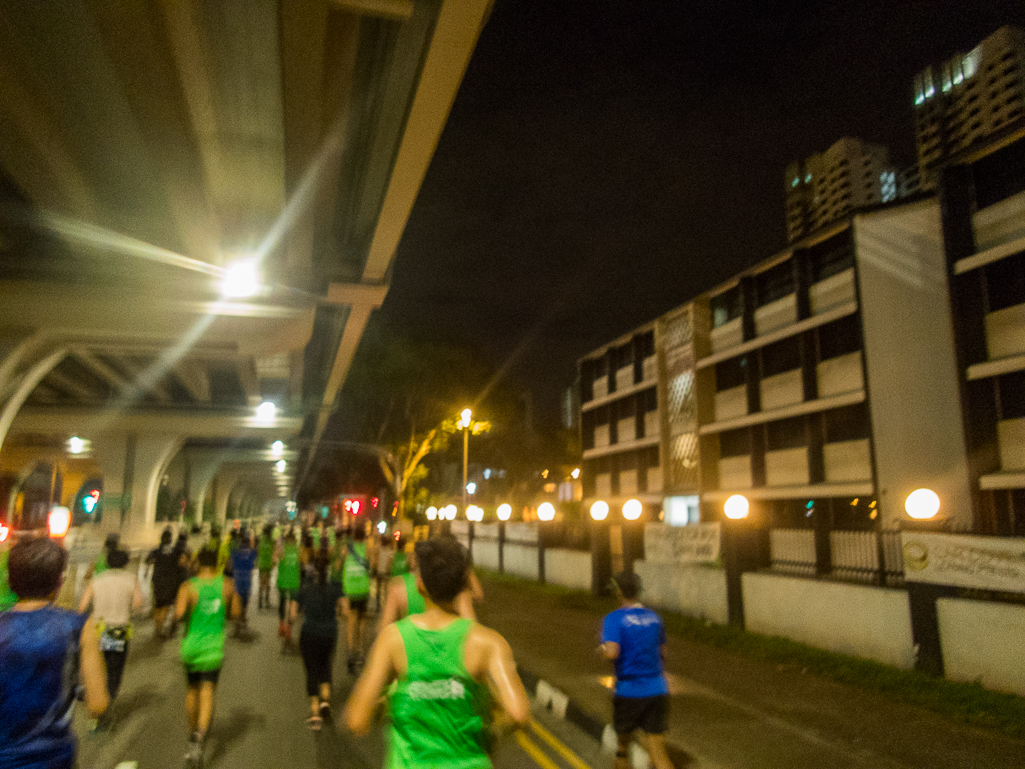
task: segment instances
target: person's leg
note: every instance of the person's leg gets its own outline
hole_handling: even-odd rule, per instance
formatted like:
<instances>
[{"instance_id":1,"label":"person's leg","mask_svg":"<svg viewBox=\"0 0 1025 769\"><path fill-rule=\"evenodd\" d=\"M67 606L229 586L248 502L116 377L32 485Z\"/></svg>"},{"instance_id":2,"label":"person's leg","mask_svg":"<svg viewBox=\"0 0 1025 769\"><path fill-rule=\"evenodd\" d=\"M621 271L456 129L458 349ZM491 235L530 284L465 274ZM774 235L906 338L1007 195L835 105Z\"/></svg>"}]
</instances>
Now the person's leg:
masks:
<instances>
[{"instance_id":1,"label":"person's leg","mask_svg":"<svg viewBox=\"0 0 1025 769\"><path fill-rule=\"evenodd\" d=\"M312 637L306 633L301 633L299 641L299 648L306 675L306 687L307 693L311 700L311 708L314 716L319 714L318 688L317 673L317 651Z\"/></svg>"},{"instance_id":2,"label":"person's leg","mask_svg":"<svg viewBox=\"0 0 1025 769\"><path fill-rule=\"evenodd\" d=\"M673 769L673 765L669 758L667 753L663 734L650 734L642 731L638 733L638 740L641 745L647 752L652 766L656 769Z\"/></svg>"},{"instance_id":3,"label":"person's leg","mask_svg":"<svg viewBox=\"0 0 1025 769\"><path fill-rule=\"evenodd\" d=\"M104 652L104 657L107 669L108 694L111 701L115 699L118 693L122 680L126 662L128 650L128 642L126 641L123 651L114 651Z\"/></svg>"},{"instance_id":4,"label":"person's leg","mask_svg":"<svg viewBox=\"0 0 1025 769\"><path fill-rule=\"evenodd\" d=\"M627 734L617 734L617 739L618 743L614 767L617 769L631 769L631 763L629 757L629 749L631 740L631 736L628 732Z\"/></svg>"},{"instance_id":5,"label":"person's leg","mask_svg":"<svg viewBox=\"0 0 1025 769\"><path fill-rule=\"evenodd\" d=\"M159 637L163 637L164 634L168 611L168 607L157 607L154 611L154 622L156 633Z\"/></svg>"},{"instance_id":6,"label":"person's leg","mask_svg":"<svg viewBox=\"0 0 1025 769\"><path fill-rule=\"evenodd\" d=\"M200 734L201 739L205 739L208 733L212 720L214 705L214 699L216 688L216 684L211 681L203 681L199 688L199 706L198 719L196 731Z\"/></svg>"},{"instance_id":7,"label":"person's leg","mask_svg":"<svg viewBox=\"0 0 1025 769\"><path fill-rule=\"evenodd\" d=\"M189 734L191 735L197 732L199 720L200 684L198 683L189 683L187 690L185 703Z\"/></svg>"}]
</instances>

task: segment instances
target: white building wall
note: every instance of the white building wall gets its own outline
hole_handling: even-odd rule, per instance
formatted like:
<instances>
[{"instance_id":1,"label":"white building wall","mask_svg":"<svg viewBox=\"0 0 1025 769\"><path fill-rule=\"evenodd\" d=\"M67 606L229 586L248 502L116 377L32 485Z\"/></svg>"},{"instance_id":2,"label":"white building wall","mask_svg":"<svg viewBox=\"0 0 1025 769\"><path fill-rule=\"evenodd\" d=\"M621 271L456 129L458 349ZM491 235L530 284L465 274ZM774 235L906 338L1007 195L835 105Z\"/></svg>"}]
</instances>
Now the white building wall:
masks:
<instances>
[{"instance_id":1,"label":"white building wall","mask_svg":"<svg viewBox=\"0 0 1025 769\"><path fill-rule=\"evenodd\" d=\"M825 479L827 483L837 483L861 481L870 481L872 476L871 467L871 456L870 441L865 439L824 444L824 461Z\"/></svg>"},{"instance_id":2,"label":"white building wall","mask_svg":"<svg viewBox=\"0 0 1025 769\"><path fill-rule=\"evenodd\" d=\"M1025 471L1025 418L998 421L997 427L1002 471Z\"/></svg>"},{"instance_id":3,"label":"white building wall","mask_svg":"<svg viewBox=\"0 0 1025 769\"><path fill-rule=\"evenodd\" d=\"M587 590L591 588L591 553L561 548L545 549L545 570L546 582L573 589Z\"/></svg>"},{"instance_id":4,"label":"white building wall","mask_svg":"<svg viewBox=\"0 0 1025 769\"><path fill-rule=\"evenodd\" d=\"M746 387L742 385L715 393L715 421L722 421L747 415L747 398Z\"/></svg>"},{"instance_id":5,"label":"white building wall","mask_svg":"<svg viewBox=\"0 0 1025 769\"><path fill-rule=\"evenodd\" d=\"M818 396L821 398L864 389L864 381L861 352L855 352L822 361L817 364Z\"/></svg>"},{"instance_id":6,"label":"white building wall","mask_svg":"<svg viewBox=\"0 0 1025 769\"><path fill-rule=\"evenodd\" d=\"M771 487L782 486L806 485L809 483L808 456L807 447L788 449L765 452L766 485Z\"/></svg>"},{"instance_id":7,"label":"white building wall","mask_svg":"<svg viewBox=\"0 0 1025 769\"><path fill-rule=\"evenodd\" d=\"M987 314L985 318L986 335L989 358L993 359L1025 353L1025 304L1019 304Z\"/></svg>"},{"instance_id":8,"label":"white building wall","mask_svg":"<svg viewBox=\"0 0 1025 769\"><path fill-rule=\"evenodd\" d=\"M748 630L772 636L781 636L837 653L874 660L904 669L914 668L914 652L907 595L905 591L760 573L745 573L742 578L745 625Z\"/></svg>"},{"instance_id":9,"label":"white building wall","mask_svg":"<svg viewBox=\"0 0 1025 769\"><path fill-rule=\"evenodd\" d=\"M973 218L977 250L982 251L1025 236L1025 191L991 205L976 212Z\"/></svg>"},{"instance_id":10,"label":"white building wall","mask_svg":"<svg viewBox=\"0 0 1025 769\"><path fill-rule=\"evenodd\" d=\"M796 294L791 294L756 309L754 314L756 331L757 335L763 335L792 324L797 321L797 313Z\"/></svg>"},{"instance_id":11,"label":"white building wall","mask_svg":"<svg viewBox=\"0 0 1025 769\"><path fill-rule=\"evenodd\" d=\"M973 520L962 419L958 417L961 405L938 202L926 201L854 217L855 254L857 258L868 383L872 396L871 413L880 508L884 528L893 528L907 518L902 508L905 497L916 488L927 487L937 492L944 505L942 512L955 530L970 530Z\"/></svg>"},{"instance_id":12,"label":"white building wall","mask_svg":"<svg viewBox=\"0 0 1025 769\"><path fill-rule=\"evenodd\" d=\"M819 314L838 306L855 300L854 268L851 268L810 286L810 301L812 313Z\"/></svg>"},{"instance_id":13,"label":"white building wall","mask_svg":"<svg viewBox=\"0 0 1025 769\"><path fill-rule=\"evenodd\" d=\"M747 489L752 487L751 459L749 455L721 458L719 462L719 488L724 489Z\"/></svg>"},{"instance_id":14,"label":"white building wall","mask_svg":"<svg viewBox=\"0 0 1025 769\"><path fill-rule=\"evenodd\" d=\"M728 623L728 615L725 571L713 566L652 563L641 560L634 562L634 570L642 579L642 601L651 606L723 624Z\"/></svg>"},{"instance_id":15,"label":"white building wall","mask_svg":"<svg viewBox=\"0 0 1025 769\"><path fill-rule=\"evenodd\" d=\"M802 373L800 369L794 369L762 379L760 385L761 409L765 411L794 405L803 402L803 390Z\"/></svg>"}]
</instances>

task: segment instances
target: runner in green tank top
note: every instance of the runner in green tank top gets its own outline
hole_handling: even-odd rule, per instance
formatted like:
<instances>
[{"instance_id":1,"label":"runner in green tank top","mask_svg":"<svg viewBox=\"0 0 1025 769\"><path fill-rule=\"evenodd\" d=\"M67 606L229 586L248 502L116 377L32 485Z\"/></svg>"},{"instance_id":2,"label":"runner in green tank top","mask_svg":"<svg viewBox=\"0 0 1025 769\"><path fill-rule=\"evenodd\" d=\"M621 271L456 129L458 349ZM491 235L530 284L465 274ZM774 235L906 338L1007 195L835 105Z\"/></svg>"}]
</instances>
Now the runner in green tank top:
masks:
<instances>
[{"instance_id":1,"label":"runner in green tank top","mask_svg":"<svg viewBox=\"0 0 1025 769\"><path fill-rule=\"evenodd\" d=\"M226 617L236 618L240 612L241 602L234 588L233 580L218 573L217 563L218 551L211 548L203 548L198 555L199 571L198 576L185 582L179 590L176 606L176 616L179 621L188 615L188 628L181 645L181 658L184 665L187 679L186 709L190 731L190 743L186 758L193 766L200 766L202 761L202 745L211 724L215 691L224 657Z\"/></svg>"},{"instance_id":2,"label":"runner in green tank top","mask_svg":"<svg viewBox=\"0 0 1025 769\"><path fill-rule=\"evenodd\" d=\"M363 524L358 524L353 532L352 539L347 546L342 567L343 573L343 607L347 623L348 669L351 674L355 674L356 669L362 660L366 627L366 614L369 601L370 585L370 567L367 554L366 532Z\"/></svg>"},{"instance_id":3,"label":"runner in green tank top","mask_svg":"<svg viewBox=\"0 0 1025 769\"><path fill-rule=\"evenodd\" d=\"M290 531L286 536L283 544L279 552L278 563L277 585L279 592L279 636L283 638L282 652L287 651L291 644L292 638L292 623L287 611L290 602L296 599L301 584L301 563L299 547L294 533Z\"/></svg>"},{"instance_id":4,"label":"runner in green tank top","mask_svg":"<svg viewBox=\"0 0 1025 769\"><path fill-rule=\"evenodd\" d=\"M457 615L454 601L467 585L470 562L465 548L450 536L416 544L417 592L426 593L426 611L385 627L371 650L369 662L356 684L343 713L346 726L358 736L370 731L381 695L393 680L398 681L390 698L389 751L384 765L390 769L413 767L453 767L457 769L483 769L492 766L488 753L488 702L486 680L490 677L505 716L521 726L529 722L529 704L507 642L498 633Z\"/></svg>"}]
</instances>

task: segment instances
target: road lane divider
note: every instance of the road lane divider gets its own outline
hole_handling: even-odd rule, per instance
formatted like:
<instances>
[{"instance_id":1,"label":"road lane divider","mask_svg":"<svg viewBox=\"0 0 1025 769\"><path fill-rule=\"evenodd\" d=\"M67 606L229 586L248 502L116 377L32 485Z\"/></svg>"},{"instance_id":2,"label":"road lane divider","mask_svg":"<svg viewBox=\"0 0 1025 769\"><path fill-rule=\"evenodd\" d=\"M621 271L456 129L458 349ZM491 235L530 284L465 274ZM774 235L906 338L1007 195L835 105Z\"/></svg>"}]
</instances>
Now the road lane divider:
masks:
<instances>
[{"instance_id":1,"label":"road lane divider","mask_svg":"<svg viewBox=\"0 0 1025 769\"><path fill-rule=\"evenodd\" d=\"M554 750L574 769L592 769L578 755L534 719L531 719L530 724L532 730Z\"/></svg>"},{"instance_id":2,"label":"road lane divider","mask_svg":"<svg viewBox=\"0 0 1025 769\"><path fill-rule=\"evenodd\" d=\"M515 733L515 738L518 744L525 753L542 769L561 769L543 750L541 747L532 742L521 729Z\"/></svg>"}]
</instances>

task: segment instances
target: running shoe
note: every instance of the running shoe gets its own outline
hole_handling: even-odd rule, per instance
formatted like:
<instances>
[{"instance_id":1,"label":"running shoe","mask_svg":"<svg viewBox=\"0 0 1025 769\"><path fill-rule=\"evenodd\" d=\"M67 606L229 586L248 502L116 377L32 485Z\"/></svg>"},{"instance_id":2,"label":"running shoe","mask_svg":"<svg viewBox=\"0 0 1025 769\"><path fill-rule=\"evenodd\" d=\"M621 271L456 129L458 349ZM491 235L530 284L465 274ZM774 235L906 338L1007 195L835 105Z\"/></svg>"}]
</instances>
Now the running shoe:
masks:
<instances>
[{"instance_id":1,"label":"running shoe","mask_svg":"<svg viewBox=\"0 0 1025 769\"><path fill-rule=\"evenodd\" d=\"M202 753L202 743L198 738L196 734L190 740L188 749L185 755L186 766L192 769L201 769L203 756Z\"/></svg>"},{"instance_id":2,"label":"running shoe","mask_svg":"<svg viewBox=\"0 0 1025 769\"><path fill-rule=\"evenodd\" d=\"M321 731L323 723L323 719L319 716L312 716L306 720L307 727L312 731Z\"/></svg>"},{"instance_id":3,"label":"running shoe","mask_svg":"<svg viewBox=\"0 0 1025 769\"><path fill-rule=\"evenodd\" d=\"M331 707L330 702L322 701L319 707L319 714L325 721L331 719Z\"/></svg>"}]
</instances>

